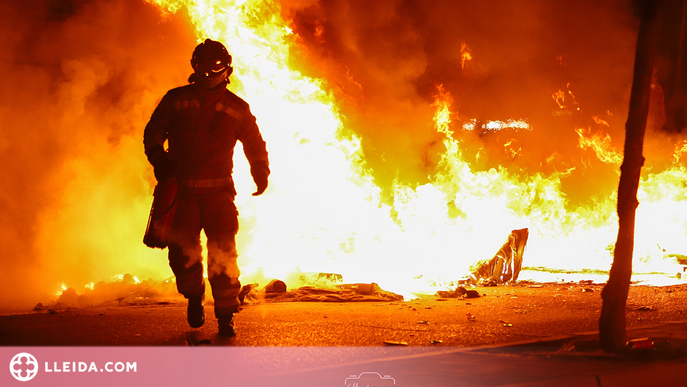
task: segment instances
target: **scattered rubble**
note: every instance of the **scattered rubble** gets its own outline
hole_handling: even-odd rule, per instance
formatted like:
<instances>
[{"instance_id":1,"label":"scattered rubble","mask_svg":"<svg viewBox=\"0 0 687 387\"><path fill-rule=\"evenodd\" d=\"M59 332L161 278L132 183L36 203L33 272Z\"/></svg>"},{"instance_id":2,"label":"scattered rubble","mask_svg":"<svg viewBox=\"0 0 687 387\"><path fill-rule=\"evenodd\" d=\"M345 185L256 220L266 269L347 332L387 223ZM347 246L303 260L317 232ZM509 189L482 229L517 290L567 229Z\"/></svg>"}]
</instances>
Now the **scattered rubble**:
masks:
<instances>
[{"instance_id":1,"label":"scattered rubble","mask_svg":"<svg viewBox=\"0 0 687 387\"><path fill-rule=\"evenodd\" d=\"M477 298L482 296L475 290L468 290L466 294L464 295L468 298Z\"/></svg>"},{"instance_id":2,"label":"scattered rubble","mask_svg":"<svg viewBox=\"0 0 687 387\"><path fill-rule=\"evenodd\" d=\"M268 283L269 284L265 286L264 291L265 293L278 294L285 293L287 292L287 288L286 284L282 281L277 279L274 279Z\"/></svg>"},{"instance_id":3,"label":"scattered rubble","mask_svg":"<svg viewBox=\"0 0 687 387\"><path fill-rule=\"evenodd\" d=\"M259 287L259 283L254 283L252 284L244 285L241 289L238 296L239 300L242 305L246 304L245 303L246 296L248 296L252 291L258 287Z\"/></svg>"},{"instance_id":4,"label":"scattered rubble","mask_svg":"<svg viewBox=\"0 0 687 387\"><path fill-rule=\"evenodd\" d=\"M459 286L453 291L437 291L436 295L442 298L476 298L480 297L480 293L475 290L467 290L464 286Z\"/></svg>"},{"instance_id":5,"label":"scattered rubble","mask_svg":"<svg viewBox=\"0 0 687 387\"><path fill-rule=\"evenodd\" d=\"M144 300L179 297L173 278L161 281L156 281L152 279L141 281L129 274L114 276L111 282L101 281L85 288L81 295L74 287L67 288L60 292L57 299L39 303L34 307L33 311L42 311L47 309L62 310L74 308L80 308L104 305L110 303L118 303L137 302Z\"/></svg>"},{"instance_id":6,"label":"scattered rubble","mask_svg":"<svg viewBox=\"0 0 687 387\"><path fill-rule=\"evenodd\" d=\"M626 344L628 348L633 349L653 349L654 347L654 341L648 338L636 338L638 339L633 339L628 341Z\"/></svg>"},{"instance_id":7,"label":"scattered rubble","mask_svg":"<svg viewBox=\"0 0 687 387\"><path fill-rule=\"evenodd\" d=\"M246 303L250 301L261 302L265 301L278 302L296 301L305 302L349 302L372 301L403 301L403 296L383 290L377 283L369 283L341 284L336 286L324 288L309 286L303 286L297 289L287 290L286 285L283 281L277 280L273 280L264 288L259 290L254 286L246 290L245 299Z\"/></svg>"}]
</instances>

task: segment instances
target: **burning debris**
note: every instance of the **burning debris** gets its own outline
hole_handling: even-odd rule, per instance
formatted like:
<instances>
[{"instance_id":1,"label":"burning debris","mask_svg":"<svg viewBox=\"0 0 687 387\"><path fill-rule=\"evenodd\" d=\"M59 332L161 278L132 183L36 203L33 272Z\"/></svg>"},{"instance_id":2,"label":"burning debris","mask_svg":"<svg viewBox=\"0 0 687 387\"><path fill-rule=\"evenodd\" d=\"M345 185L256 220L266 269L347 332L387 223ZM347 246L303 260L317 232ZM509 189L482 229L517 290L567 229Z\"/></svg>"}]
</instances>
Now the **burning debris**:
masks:
<instances>
[{"instance_id":1,"label":"burning debris","mask_svg":"<svg viewBox=\"0 0 687 387\"><path fill-rule=\"evenodd\" d=\"M284 282L280 280L275 279L271 281L270 281L266 287L264 288L265 293L278 294L286 293L287 291L287 286Z\"/></svg>"},{"instance_id":2,"label":"burning debris","mask_svg":"<svg viewBox=\"0 0 687 387\"><path fill-rule=\"evenodd\" d=\"M129 274L125 274L121 276L116 276L113 281L101 281L86 288L82 294L79 294L76 289L70 287L63 290L56 301L46 304L38 303L33 310L37 311L89 307L102 305L110 303L115 303L132 302L140 300L144 300L168 298L176 298L178 296L174 282L170 280L156 281L151 279L142 281Z\"/></svg>"},{"instance_id":3,"label":"burning debris","mask_svg":"<svg viewBox=\"0 0 687 387\"><path fill-rule=\"evenodd\" d=\"M485 286L496 286L500 284L517 281L522 265L523 257L529 234L528 228L512 230L506 241L492 258L486 261L481 261L474 265L472 273L469 278L459 282L465 284ZM462 286L458 286L454 291L439 291L435 294L442 298L476 298L481 296L476 290L468 290Z\"/></svg>"},{"instance_id":4,"label":"burning debris","mask_svg":"<svg viewBox=\"0 0 687 387\"><path fill-rule=\"evenodd\" d=\"M253 290L259 287L259 283L254 283L252 284L244 285L241 289L238 296L239 301L241 305L245 304L245 300L246 296L250 294Z\"/></svg>"},{"instance_id":5,"label":"burning debris","mask_svg":"<svg viewBox=\"0 0 687 387\"><path fill-rule=\"evenodd\" d=\"M261 290L256 290L257 284L244 286L241 292L242 296L242 304L265 301L276 302L355 302L378 301L403 301L403 296L384 290L376 283L367 283L345 284L325 288L310 286L305 286L288 291L286 285L283 281L275 279Z\"/></svg>"},{"instance_id":6,"label":"burning debris","mask_svg":"<svg viewBox=\"0 0 687 387\"><path fill-rule=\"evenodd\" d=\"M469 282L486 286L495 286L498 284L517 281L522 265L523 256L529 234L528 228L524 228L512 231L503 245L490 260L478 262L476 268L472 273Z\"/></svg>"},{"instance_id":7,"label":"burning debris","mask_svg":"<svg viewBox=\"0 0 687 387\"><path fill-rule=\"evenodd\" d=\"M439 297L446 298L476 298L480 297L480 293L475 290L467 290L464 286L459 286L453 291L438 291L437 294Z\"/></svg>"},{"instance_id":8,"label":"burning debris","mask_svg":"<svg viewBox=\"0 0 687 387\"><path fill-rule=\"evenodd\" d=\"M399 341L394 341L389 340L382 342L386 345L393 346L407 346L408 344L407 342Z\"/></svg>"}]
</instances>

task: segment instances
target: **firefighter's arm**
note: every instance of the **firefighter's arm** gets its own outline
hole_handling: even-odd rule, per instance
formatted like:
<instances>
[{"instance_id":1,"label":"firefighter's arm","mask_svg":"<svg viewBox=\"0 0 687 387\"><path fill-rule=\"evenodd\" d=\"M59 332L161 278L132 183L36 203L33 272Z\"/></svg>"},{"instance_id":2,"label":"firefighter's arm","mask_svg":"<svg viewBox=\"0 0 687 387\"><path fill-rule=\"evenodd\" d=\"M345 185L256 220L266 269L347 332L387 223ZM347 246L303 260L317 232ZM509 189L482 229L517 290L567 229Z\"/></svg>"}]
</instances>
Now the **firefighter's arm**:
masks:
<instances>
[{"instance_id":1,"label":"firefighter's arm","mask_svg":"<svg viewBox=\"0 0 687 387\"><path fill-rule=\"evenodd\" d=\"M154 168L155 176L158 181L163 180L171 176L176 168L170 160L167 153L164 148L164 144L167 139L169 130L171 111L171 103L169 95L165 95L153 113L144 131L144 151L149 161Z\"/></svg>"},{"instance_id":2,"label":"firefighter's arm","mask_svg":"<svg viewBox=\"0 0 687 387\"><path fill-rule=\"evenodd\" d=\"M270 174L268 155L265 141L264 141L257 125L255 117L248 111L245 115L238 134L237 139L242 142L244 153L250 165L250 171L257 188L256 192L253 193L253 196L258 196L265 192L268 185L268 178Z\"/></svg>"}]
</instances>

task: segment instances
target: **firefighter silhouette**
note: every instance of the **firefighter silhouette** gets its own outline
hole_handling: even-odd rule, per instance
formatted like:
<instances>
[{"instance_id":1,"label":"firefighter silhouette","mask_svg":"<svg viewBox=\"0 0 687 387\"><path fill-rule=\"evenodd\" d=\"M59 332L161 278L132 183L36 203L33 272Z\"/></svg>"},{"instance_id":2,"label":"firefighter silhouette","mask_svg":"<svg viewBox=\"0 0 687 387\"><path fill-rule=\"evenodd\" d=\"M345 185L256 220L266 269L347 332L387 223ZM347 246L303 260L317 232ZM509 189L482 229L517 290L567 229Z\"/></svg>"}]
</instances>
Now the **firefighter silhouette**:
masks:
<instances>
[{"instance_id":1,"label":"firefighter silhouette","mask_svg":"<svg viewBox=\"0 0 687 387\"><path fill-rule=\"evenodd\" d=\"M175 276L178 291L188 299L187 319L192 328L201 327L205 322L204 305L205 285L201 252L200 234L203 229L207 237L208 276L214 301L214 310L219 326L219 336L235 336L233 318L239 307L240 276L235 240L238 229L238 213L234 201L236 193L232 176L234 147L239 140L250 165L250 171L257 188L254 196L261 195L267 188L270 171L266 146L249 106L246 102L227 89L232 69L232 58L222 43L207 39L193 50L191 62L194 71L189 78L189 84L168 91L154 111L144 131L144 149L158 181L155 197L167 197L162 216L166 216L168 232L164 233L165 223L155 216L155 201L144 243L152 247L169 247L169 264ZM175 193L164 195L163 190L169 186Z\"/></svg>"}]
</instances>

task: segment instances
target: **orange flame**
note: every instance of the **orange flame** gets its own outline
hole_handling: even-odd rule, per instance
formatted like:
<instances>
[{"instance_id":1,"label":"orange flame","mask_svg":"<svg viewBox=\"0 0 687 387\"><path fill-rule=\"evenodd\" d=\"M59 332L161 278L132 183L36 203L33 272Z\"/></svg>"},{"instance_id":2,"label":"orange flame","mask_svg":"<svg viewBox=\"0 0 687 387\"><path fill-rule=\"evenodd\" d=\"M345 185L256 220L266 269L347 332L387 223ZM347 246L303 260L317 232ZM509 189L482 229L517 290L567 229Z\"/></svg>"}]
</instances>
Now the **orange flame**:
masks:
<instances>
[{"instance_id":1,"label":"orange flame","mask_svg":"<svg viewBox=\"0 0 687 387\"><path fill-rule=\"evenodd\" d=\"M602 119L597 116L593 116L592 118L597 124L608 127L610 126L607 121L606 121Z\"/></svg>"},{"instance_id":2,"label":"orange flame","mask_svg":"<svg viewBox=\"0 0 687 387\"><path fill-rule=\"evenodd\" d=\"M569 97L569 101L572 102L573 107L574 111L579 111L580 107L574 95L570 89L570 83L566 83L566 92L560 89L552 95L552 97L560 109L567 109L569 106L565 104L565 100Z\"/></svg>"},{"instance_id":3,"label":"orange flame","mask_svg":"<svg viewBox=\"0 0 687 387\"><path fill-rule=\"evenodd\" d=\"M607 133L605 136L600 133L591 134L591 129L576 128L575 130L579 137L579 147L583 149L591 148L595 152L598 159L605 163L607 163L619 166L622 162L622 157L611 145L611 137Z\"/></svg>"},{"instance_id":4,"label":"orange flame","mask_svg":"<svg viewBox=\"0 0 687 387\"><path fill-rule=\"evenodd\" d=\"M472 262L491 257L511 230L527 226L531 231L525 265L571 269L609 269L617 227L614 197L600 198L585 207L570 209L560 184L569 171L516 177L501 167L477 172L463 158L460 140L454 137L450 94L440 86L433 105L435 128L445 147L436 172L425 185L409 186L397 182L393 187L393 204L383 204L380 191L367 171L358 136L341 134L342 125L334 98L323 90L324 80L313 79L287 68L291 31L279 14L278 4L262 1L148 0L173 13L185 5L197 30L199 40L208 37L225 42L235 59L235 73L232 77L232 88L250 103L267 142L274 169L270 188L263 197L237 196L242 228L238 241L242 278L257 281L280 277L291 287L299 285L300 272L337 272L348 282L378 282L383 288L406 295L448 284L467 273ZM679 185L686 181L684 166L679 165L667 174L651 175L642 182L638 219L672 225L675 233L685 233L687 213L671 211L668 217L657 209L686 202ZM619 166L621 157L611 146L609 136L577 128L581 149L591 148L602 162ZM637 257L661 256L657 243L671 251L687 251L687 246L645 229L637 233ZM463 120L463 129L501 130L505 128L534 130L527 120L487 121L478 129L476 119ZM247 162L237 157L235 176L238 192L253 192ZM568 84L565 91L559 90L552 97L560 109L581 110ZM468 46L461 44L461 64L464 68L472 57ZM514 158L523 150L510 149ZM672 194L661 193L661 188L670 188Z\"/></svg>"},{"instance_id":5,"label":"orange flame","mask_svg":"<svg viewBox=\"0 0 687 387\"><path fill-rule=\"evenodd\" d=\"M464 70L467 66L467 62L468 62L473 59L472 54L470 49L465 42L462 42L461 45L461 51L460 49L461 55L461 66Z\"/></svg>"},{"instance_id":6,"label":"orange flame","mask_svg":"<svg viewBox=\"0 0 687 387\"><path fill-rule=\"evenodd\" d=\"M687 152L687 140L683 140L683 141L677 144L673 153L673 161L674 165L679 163L683 153Z\"/></svg>"},{"instance_id":7,"label":"orange flame","mask_svg":"<svg viewBox=\"0 0 687 387\"><path fill-rule=\"evenodd\" d=\"M450 105L452 102L452 97L444 90L443 85L438 85L437 88L439 94L435 97L435 101L432 105L435 110L434 120L435 126L439 132L446 134L449 138L453 133L449 128L451 121Z\"/></svg>"}]
</instances>

